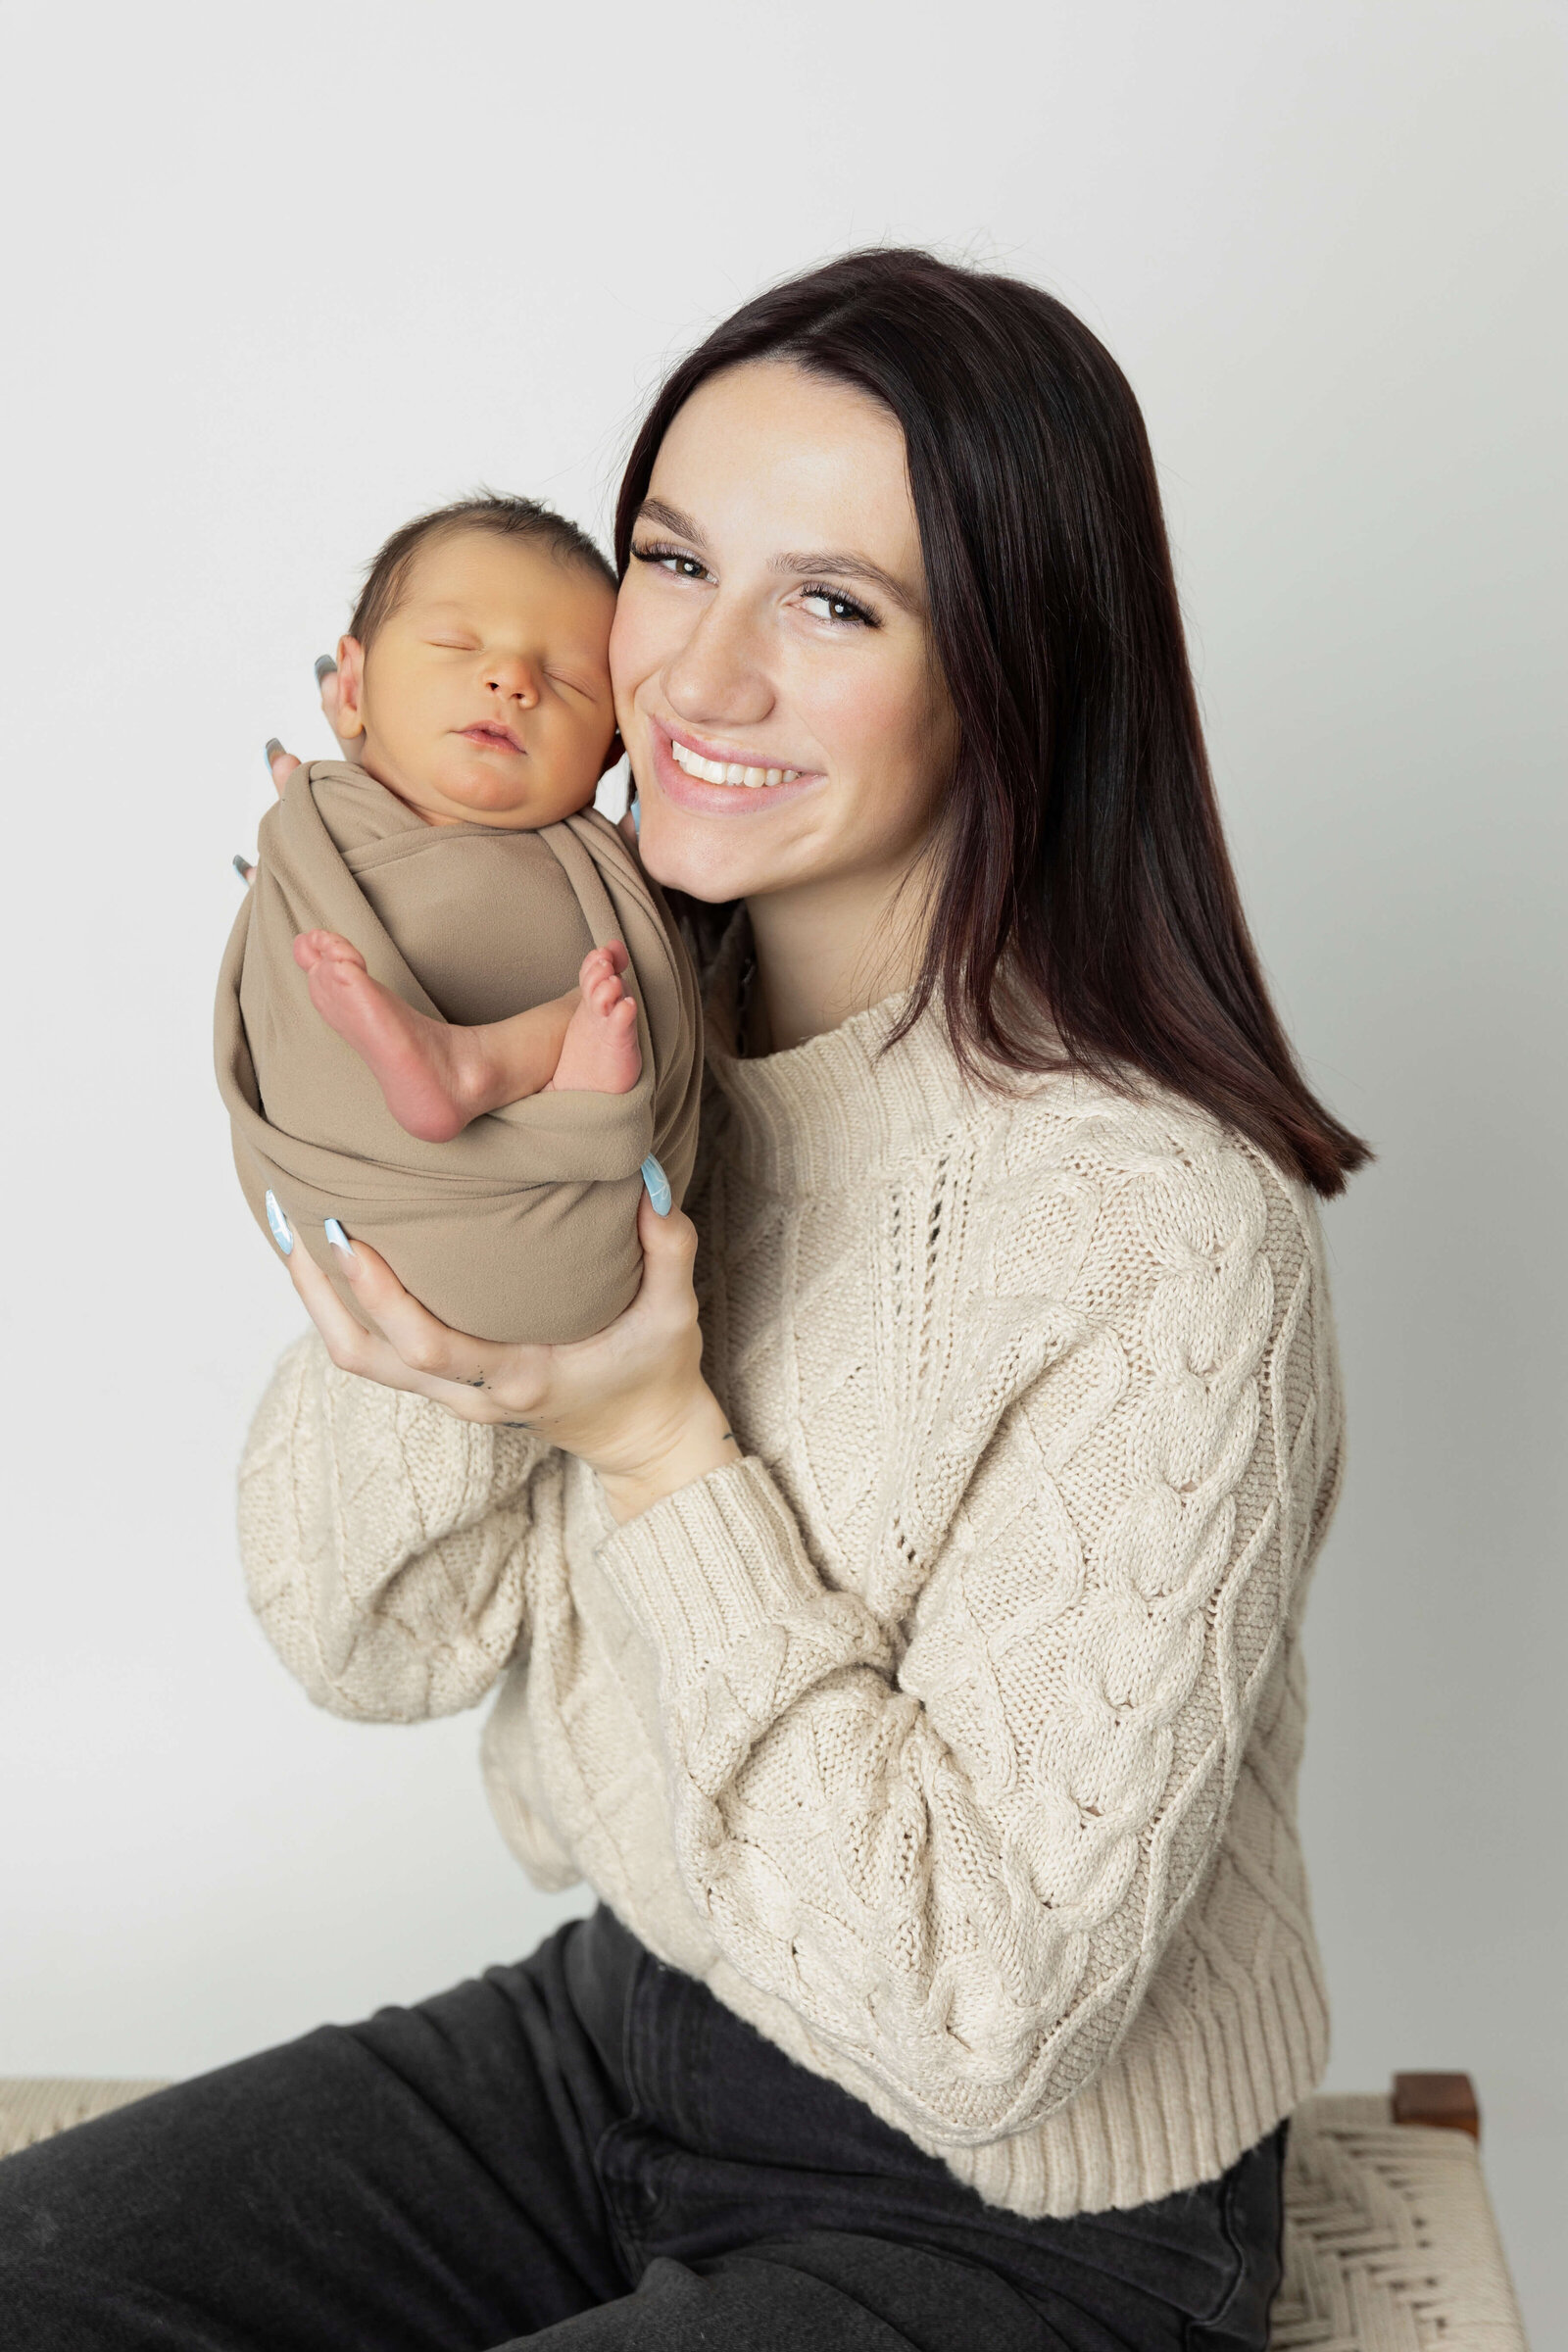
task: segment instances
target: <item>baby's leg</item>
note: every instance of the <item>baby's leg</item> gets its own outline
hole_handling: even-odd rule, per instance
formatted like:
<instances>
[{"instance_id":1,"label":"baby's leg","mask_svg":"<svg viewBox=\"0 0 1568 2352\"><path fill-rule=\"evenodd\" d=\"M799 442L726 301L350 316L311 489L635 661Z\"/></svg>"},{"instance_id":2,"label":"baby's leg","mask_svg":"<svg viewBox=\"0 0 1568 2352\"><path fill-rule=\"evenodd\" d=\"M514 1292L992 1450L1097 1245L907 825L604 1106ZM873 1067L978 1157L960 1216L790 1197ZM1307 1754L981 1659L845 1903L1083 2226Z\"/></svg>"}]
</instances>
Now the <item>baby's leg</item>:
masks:
<instances>
[{"instance_id":1,"label":"baby's leg","mask_svg":"<svg viewBox=\"0 0 1568 2352\"><path fill-rule=\"evenodd\" d=\"M295 960L307 974L317 1011L368 1061L393 1115L407 1131L424 1140L448 1141L479 1115L542 1090L555 1078L567 1031L578 1008L578 991L499 1022L471 1027L442 1023L420 1014L369 976L361 954L338 935L320 930L299 935L293 943Z\"/></svg>"},{"instance_id":2,"label":"baby's leg","mask_svg":"<svg viewBox=\"0 0 1568 2352\"><path fill-rule=\"evenodd\" d=\"M577 997L550 1084L558 1091L627 1092L636 1084L642 1068L634 1001L626 995L620 975L629 967L629 956L617 941L607 948L591 951L580 967Z\"/></svg>"}]
</instances>

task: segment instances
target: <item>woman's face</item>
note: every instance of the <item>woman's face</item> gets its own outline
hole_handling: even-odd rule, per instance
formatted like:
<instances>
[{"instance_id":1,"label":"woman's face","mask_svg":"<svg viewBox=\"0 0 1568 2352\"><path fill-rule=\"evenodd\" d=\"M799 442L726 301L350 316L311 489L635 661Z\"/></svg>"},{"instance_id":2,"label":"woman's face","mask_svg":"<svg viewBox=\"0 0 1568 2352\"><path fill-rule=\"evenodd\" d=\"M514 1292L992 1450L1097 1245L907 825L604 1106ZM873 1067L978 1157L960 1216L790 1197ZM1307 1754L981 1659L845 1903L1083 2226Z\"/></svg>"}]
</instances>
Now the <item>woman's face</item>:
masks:
<instances>
[{"instance_id":1,"label":"woman's face","mask_svg":"<svg viewBox=\"0 0 1568 2352\"><path fill-rule=\"evenodd\" d=\"M830 885L895 887L926 840L953 763L957 730L932 650L916 523L899 422L868 395L779 362L755 362L706 381L678 414L660 450L635 530L610 646L617 714L639 792L641 856L654 878L710 903Z\"/></svg>"}]
</instances>

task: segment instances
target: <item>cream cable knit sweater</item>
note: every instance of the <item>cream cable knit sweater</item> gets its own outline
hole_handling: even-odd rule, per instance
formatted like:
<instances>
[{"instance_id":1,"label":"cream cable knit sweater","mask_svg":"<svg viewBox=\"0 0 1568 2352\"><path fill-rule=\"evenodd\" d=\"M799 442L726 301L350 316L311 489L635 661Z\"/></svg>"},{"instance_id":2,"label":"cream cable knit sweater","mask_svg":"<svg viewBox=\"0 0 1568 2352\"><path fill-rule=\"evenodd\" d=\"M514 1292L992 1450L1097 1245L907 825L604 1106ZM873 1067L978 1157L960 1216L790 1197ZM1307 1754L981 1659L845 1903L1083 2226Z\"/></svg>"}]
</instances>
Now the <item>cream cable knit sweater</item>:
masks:
<instances>
[{"instance_id":1,"label":"cream cable knit sweater","mask_svg":"<svg viewBox=\"0 0 1568 2352\"><path fill-rule=\"evenodd\" d=\"M1310 1199L1250 1147L1182 1102L1053 1077L1000 1100L965 1090L932 1015L883 1057L887 1005L790 1052L749 1062L713 1051L695 1191L709 1375L748 1454L615 1530L590 1473L522 1433L482 1428L333 1369L314 1333L286 1353L258 1414L241 1473L241 1540L254 1605L281 1657L316 1701L349 1717L407 1720L468 1707L502 1682L483 1740L489 1793L506 1838L538 1884L587 1880L639 1936L811 2070L836 2078L992 2201L1032 2216L1137 2203L1218 2174L1315 2084L1326 2054L1326 2010L1294 1811L1304 1702L1297 1620L1338 1483L1341 1414L1321 1245Z\"/></svg>"}]
</instances>

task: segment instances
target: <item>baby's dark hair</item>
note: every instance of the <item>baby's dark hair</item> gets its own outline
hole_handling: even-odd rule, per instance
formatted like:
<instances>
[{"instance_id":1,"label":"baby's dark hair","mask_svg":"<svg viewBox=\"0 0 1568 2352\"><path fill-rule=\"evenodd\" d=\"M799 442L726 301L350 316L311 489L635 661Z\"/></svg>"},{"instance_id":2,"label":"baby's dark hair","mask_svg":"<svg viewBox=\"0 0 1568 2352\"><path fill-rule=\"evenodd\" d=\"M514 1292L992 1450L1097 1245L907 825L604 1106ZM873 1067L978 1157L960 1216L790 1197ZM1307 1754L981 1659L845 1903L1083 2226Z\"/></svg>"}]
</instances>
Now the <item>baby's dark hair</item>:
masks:
<instances>
[{"instance_id":1,"label":"baby's dark hair","mask_svg":"<svg viewBox=\"0 0 1568 2352\"><path fill-rule=\"evenodd\" d=\"M613 591L617 584L615 572L593 540L576 525L538 501L483 491L414 518L392 534L371 561L347 632L367 647L394 611L403 596L416 554L430 541L463 529L477 529L544 544L561 562L578 564L599 574Z\"/></svg>"}]
</instances>

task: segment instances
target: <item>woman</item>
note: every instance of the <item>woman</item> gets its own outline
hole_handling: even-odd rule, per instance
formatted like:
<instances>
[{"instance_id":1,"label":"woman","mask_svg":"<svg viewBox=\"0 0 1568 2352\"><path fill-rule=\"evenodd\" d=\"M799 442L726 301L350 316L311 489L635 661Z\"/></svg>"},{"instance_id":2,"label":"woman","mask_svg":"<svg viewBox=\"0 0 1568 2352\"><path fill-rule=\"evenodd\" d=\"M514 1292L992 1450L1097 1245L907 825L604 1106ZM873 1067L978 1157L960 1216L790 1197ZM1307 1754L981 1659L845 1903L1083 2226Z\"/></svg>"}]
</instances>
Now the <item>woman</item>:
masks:
<instances>
[{"instance_id":1,"label":"woman","mask_svg":"<svg viewBox=\"0 0 1568 2352\"><path fill-rule=\"evenodd\" d=\"M1237 900L1206 772L1151 459L1135 401L1107 354L1057 303L1017 282L885 252L848 258L746 306L669 377L631 454L617 516L616 693L648 865L708 940L710 1070L692 1217L644 1215L642 1294L600 1339L556 1351L480 1344L437 1326L363 1245L344 1260L375 1336L348 1317L302 1250L287 1262L317 1329L285 1356L258 1417L242 1475L242 1537L254 1602L276 1648L318 1701L352 1716L409 1720L501 1694L484 1736L489 1791L507 1838L539 1884L589 1880L604 1906L518 1965L352 2030L328 2029L73 2133L0 2173L30 2343L219 2345L1262 2346L1278 2262L1283 2120L1322 2068L1326 2015L1293 1811L1302 1709L1297 1618L1339 1478L1340 1399L1314 1204L1366 1155L1307 1092L1268 1004Z\"/></svg>"}]
</instances>

